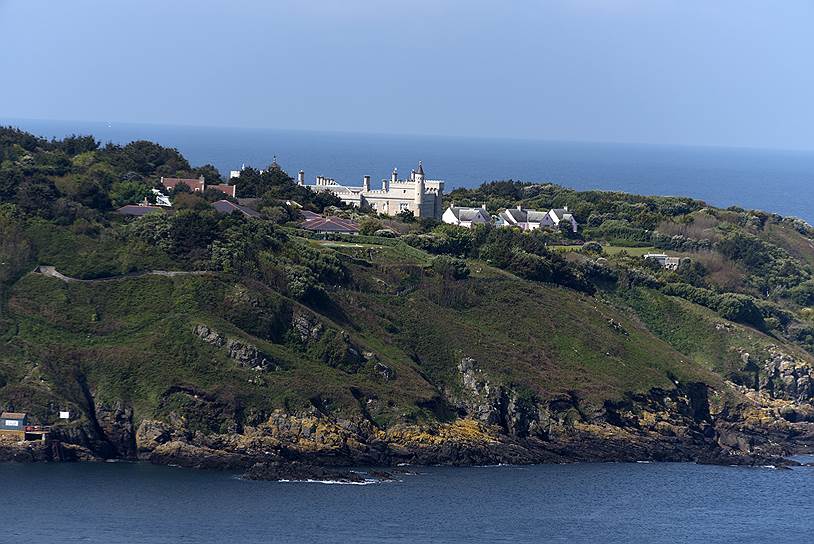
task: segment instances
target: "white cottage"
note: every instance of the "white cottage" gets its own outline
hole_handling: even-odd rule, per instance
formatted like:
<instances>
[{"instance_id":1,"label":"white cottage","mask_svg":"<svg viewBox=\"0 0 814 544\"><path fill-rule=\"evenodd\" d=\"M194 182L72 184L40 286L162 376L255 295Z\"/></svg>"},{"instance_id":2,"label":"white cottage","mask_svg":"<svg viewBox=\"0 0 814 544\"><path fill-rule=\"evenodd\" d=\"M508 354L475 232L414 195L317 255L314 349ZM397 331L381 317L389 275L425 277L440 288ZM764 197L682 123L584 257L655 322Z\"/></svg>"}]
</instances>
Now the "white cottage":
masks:
<instances>
[{"instance_id":1,"label":"white cottage","mask_svg":"<svg viewBox=\"0 0 814 544\"><path fill-rule=\"evenodd\" d=\"M548 215L548 212L524 209L519 205L515 208L510 208L499 213L499 226L516 227L522 230L535 230L541 228L545 219Z\"/></svg>"},{"instance_id":2,"label":"white cottage","mask_svg":"<svg viewBox=\"0 0 814 544\"><path fill-rule=\"evenodd\" d=\"M471 229L473 225L482 224L490 224L492 220L484 205L479 208L463 207L449 206L442 216L442 220L444 223L456 225Z\"/></svg>"},{"instance_id":3,"label":"white cottage","mask_svg":"<svg viewBox=\"0 0 814 544\"><path fill-rule=\"evenodd\" d=\"M578 224L572 213L570 213L567 206L557 209L551 209L542 222L542 226L559 227L561 222L570 223L572 231L576 233L578 229Z\"/></svg>"}]
</instances>

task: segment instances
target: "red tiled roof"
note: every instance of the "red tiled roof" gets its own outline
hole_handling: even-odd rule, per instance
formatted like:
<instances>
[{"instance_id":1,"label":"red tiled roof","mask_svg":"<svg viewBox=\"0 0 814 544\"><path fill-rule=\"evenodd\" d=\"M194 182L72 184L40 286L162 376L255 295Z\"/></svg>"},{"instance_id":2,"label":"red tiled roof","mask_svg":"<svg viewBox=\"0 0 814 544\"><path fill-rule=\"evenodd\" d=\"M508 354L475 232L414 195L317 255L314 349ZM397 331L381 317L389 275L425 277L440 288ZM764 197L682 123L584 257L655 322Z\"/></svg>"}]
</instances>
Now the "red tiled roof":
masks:
<instances>
[{"instance_id":1,"label":"red tiled roof","mask_svg":"<svg viewBox=\"0 0 814 544\"><path fill-rule=\"evenodd\" d=\"M220 184L215 185L210 185L205 188L210 189L215 189L220 191L229 196L236 198L236 185Z\"/></svg>"},{"instance_id":2,"label":"red tiled roof","mask_svg":"<svg viewBox=\"0 0 814 544\"><path fill-rule=\"evenodd\" d=\"M336 217L328 217L326 218L320 217L304 221L301 225L302 228L318 232L332 232L357 233L359 230L359 225L352 221Z\"/></svg>"},{"instance_id":3,"label":"red tiled roof","mask_svg":"<svg viewBox=\"0 0 814 544\"><path fill-rule=\"evenodd\" d=\"M186 184L194 192L198 191L203 192L205 188L205 182L200 179L174 178L161 177L161 182L164 187L168 189L172 189L179 184Z\"/></svg>"}]
</instances>

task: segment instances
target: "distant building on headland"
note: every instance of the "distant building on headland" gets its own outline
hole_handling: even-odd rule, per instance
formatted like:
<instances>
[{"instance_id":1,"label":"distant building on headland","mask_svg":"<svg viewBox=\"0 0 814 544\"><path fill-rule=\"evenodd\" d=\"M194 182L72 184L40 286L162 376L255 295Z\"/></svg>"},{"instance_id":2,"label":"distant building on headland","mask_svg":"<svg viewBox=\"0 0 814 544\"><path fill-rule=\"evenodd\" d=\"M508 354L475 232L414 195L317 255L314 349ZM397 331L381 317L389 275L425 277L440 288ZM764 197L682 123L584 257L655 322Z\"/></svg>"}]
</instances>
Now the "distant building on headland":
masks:
<instances>
[{"instance_id":1,"label":"distant building on headland","mask_svg":"<svg viewBox=\"0 0 814 544\"><path fill-rule=\"evenodd\" d=\"M207 189L215 189L222 192L228 196L236 198L236 186L225 184L207 184L203 175L196 179L192 178L177 178L161 177L160 182L166 189L170 190L174 189L177 185L182 184L186 185L190 188L191 192L203 192Z\"/></svg>"},{"instance_id":2,"label":"distant building on headland","mask_svg":"<svg viewBox=\"0 0 814 544\"><path fill-rule=\"evenodd\" d=\"M670 257L665 254L658 253L647 253L642 257L646 260L652 260L656 262L660 266L669 270L677 270L682 260L678 257Z\"/></svg>"},{"instance_id":3,"label":"distant building on headland","mask_svg":"<svg viewBox=\"0 0 814 544\"><path fill-rule=\"evenodd\" d=\"M426 180L422 163L420 161L416 170L412 170L408 179L399 179L397 169L393 170L390 178L382 180L380 189L371 188L371 177L366 175L361 186L348 186L340 184L336 180L322 176L317 176L314 185L305 185L305 173L301 170L298 175L298 185L309 187L313 191L330 191L346 204L363 208L368 206L376 212L392 216L407 210L412 211L416 218L441 218L443 211L442 204L444 180Z\"/></svg>"},{"instance_id":4,"label":"distant building on headland","mask_svg":"<svg viewBox=\"0 0 814 544\"><path fill-rule=\"evenodd\" d=\"M474 225L481 224L488 224L492 223L492 218L484 205L479 208L467 207L458 207L453 204L443 213L442 220L445 223L470 228Z\"/></svg>"}]
</instances>

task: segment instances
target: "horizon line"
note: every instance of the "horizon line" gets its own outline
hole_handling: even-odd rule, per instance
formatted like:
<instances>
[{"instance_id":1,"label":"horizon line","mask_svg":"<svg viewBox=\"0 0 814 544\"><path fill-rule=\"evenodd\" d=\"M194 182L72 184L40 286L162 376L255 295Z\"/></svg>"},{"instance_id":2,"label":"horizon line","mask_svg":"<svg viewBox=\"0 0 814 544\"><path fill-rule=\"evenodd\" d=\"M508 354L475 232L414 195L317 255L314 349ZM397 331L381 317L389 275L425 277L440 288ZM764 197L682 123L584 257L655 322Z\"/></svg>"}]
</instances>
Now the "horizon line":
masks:
<instances>
[{"instance_id":1,"label":"horizon line","mask_svg":"<svg viewBox=\"0 0 814 544\"><path fill-rule=\"evenodd\" d=\"M20 117L8 117L0 116L0 126L14 126L14 122L61 123L65 124L76 123L107 125L123 125L152 127L256 131L270 131L293 132L311 134L356 135L421 138L458 139L525 142L530 143L546 143L619 146L666 147L737 150L748 151L764 151L798 153L813 153L814 148L768 147L744 145L678 143L659 143L635 141L620 141L543 138L508 136L499 135L495 136L425 133L364 131L341 129L324 129L277 127L258 127L226 125L192 124L182 123L176 124L136 121L106 120L51 119ZM42 137L57 137L40 135Z\"/></svg>"}]
</instances>

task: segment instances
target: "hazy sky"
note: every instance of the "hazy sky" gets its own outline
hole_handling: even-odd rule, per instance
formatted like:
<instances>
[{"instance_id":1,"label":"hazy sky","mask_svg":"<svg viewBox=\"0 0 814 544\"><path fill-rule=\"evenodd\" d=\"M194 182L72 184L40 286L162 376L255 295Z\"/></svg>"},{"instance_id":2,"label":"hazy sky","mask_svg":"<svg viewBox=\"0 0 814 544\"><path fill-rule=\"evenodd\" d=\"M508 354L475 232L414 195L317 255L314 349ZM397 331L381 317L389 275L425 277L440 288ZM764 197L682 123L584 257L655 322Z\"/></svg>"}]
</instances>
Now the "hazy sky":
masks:
<instances>
[{"instance_id":1,"label":"hazy sky","mask_svg":"<svg viewBox=\"0 0 814 544\"><path fill-rule=\"evenodd\" d=\"M144 122L148 123L514 137L569 140L702 144L814 149L814 0L753 1L749 0L401 0L0 0L0 120L14 118Z\"/></svg>"}]
</instances>

